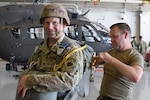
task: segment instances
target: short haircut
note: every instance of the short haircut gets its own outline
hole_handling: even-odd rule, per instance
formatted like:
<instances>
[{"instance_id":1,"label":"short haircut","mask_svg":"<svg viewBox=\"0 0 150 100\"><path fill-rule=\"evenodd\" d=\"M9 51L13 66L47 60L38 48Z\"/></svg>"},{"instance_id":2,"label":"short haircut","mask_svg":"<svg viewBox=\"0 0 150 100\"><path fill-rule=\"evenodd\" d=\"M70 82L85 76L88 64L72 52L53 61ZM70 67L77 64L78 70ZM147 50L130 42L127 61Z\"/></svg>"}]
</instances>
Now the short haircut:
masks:
<instances>
[{"instance_id":1,"label":"short haircut","mask_svg":"<svg viewBox=\"0 0 150 100\"><path fill-rule=\"evenodd\" d=\"M115 23L117 24L113 24L110 28L111 29L115 27L118 27L122 35L126 30L129 34L131 34L131 30L128 24L126 23Z\"/></svg>"}]
</instances>

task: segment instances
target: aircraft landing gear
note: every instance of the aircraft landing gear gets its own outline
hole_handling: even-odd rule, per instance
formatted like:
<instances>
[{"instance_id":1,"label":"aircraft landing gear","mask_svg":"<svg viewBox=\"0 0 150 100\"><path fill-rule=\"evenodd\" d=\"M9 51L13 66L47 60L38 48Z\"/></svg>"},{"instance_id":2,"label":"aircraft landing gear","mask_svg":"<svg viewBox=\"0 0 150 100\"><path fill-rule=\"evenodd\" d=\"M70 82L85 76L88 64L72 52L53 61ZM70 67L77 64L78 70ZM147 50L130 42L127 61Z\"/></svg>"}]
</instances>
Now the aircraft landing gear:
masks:
<instances>
[{"instance_id":1,"label":"aircraft landing gear","mask_svg":"<svg viewBox=\"0 0 150 100\"><path fill-rule=\"evenodd\" d=\"M12 53L10 56L10 60L9 63L6 64L6 72L7 70L10 74L11 71L14 71L13 74L15 73L16 74L12 76L15 78L18 78L20 73L21 72L26 69L27 69L26 65L28 65L26 63L22 64L16 63L15 61L15 57ZM23 67L23 68L20 67L24 66Z\"/></svg>"},{"instance_id":2,"label":"aircraft landing gear","mask_svg":"<svg viewBox=\"0 0 150 100\"><path fill-rule=\"evenodd\" d=\"M10 57L10 63L7 63L6 66L6 71L9 71L9 73L12 71L16 71L17 72L18 71L17 67L17 63L15 63L15 56L11 54ZM18 78L19 76L20 75L16 74L12 76L15 78Z\"/></svg>"},{"instance_id":3,"label":"aircraft landing gear","mask_svg":"<svg viewBox=\"0 0 150 100\"><path fill-rule=\"evenodd\" d=\"M7 63L6 66L6 71L17 71L17 65L16 62L13 66L11 63Z\"/></svg>"},{"instance_id":4,"label":"aircraft landing gear","mask_svg":"<svg viewBox=\"0 0 150 100\"><path fill-rule=\"evenodd\" d=\"M14 59L15 61L15 56L11 54L10 57L10 63L7 63L6 66L6 70L9 71L17 71L17 63L15 63Z\"/></svg>"}]
</instances>

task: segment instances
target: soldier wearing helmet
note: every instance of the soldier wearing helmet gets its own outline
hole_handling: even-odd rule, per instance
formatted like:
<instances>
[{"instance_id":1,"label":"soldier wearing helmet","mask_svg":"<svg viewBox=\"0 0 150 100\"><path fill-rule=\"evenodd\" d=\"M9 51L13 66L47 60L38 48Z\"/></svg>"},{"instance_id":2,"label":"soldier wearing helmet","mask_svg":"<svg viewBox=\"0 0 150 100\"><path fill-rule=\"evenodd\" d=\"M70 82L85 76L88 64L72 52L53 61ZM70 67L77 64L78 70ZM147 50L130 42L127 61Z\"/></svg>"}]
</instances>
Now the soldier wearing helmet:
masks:
<instances>
[{"instance_id":1,"label":"soldier wearing helmet","mask_svg":"<svg viewBox=\"0 0 150 100\"><path fill-rule=\"evenodd\" d=\"M38 47L33 53L30 59L29 65L27 69L22 73L18 82L16 97L16 100L57 100L64 100L66 93L68 93L72 88L76 86L82 77L83 75L84 60L83 59L84 55L82 51L78 51L74 53L69 57L67 59L65 62L63 62L59 68L56 66L60 65L60 62L65 58L68 53L75 49L80 47L80 45L75 41L65 36L64 31L65 26L70 23L66 9L62 6L57 4L49 4L43 8L42 15L41 13L40 23L43 24L44 30L48 37Z\"/></svg>"}]
</instances>

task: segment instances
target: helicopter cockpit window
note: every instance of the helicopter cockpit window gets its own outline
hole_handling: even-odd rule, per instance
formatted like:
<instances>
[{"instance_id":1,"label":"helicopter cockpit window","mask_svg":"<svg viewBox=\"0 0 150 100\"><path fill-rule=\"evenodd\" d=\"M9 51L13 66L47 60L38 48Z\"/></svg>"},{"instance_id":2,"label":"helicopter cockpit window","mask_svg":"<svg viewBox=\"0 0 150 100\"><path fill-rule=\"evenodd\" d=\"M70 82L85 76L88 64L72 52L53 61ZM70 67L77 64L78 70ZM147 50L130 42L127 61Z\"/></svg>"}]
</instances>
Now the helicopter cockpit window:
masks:
<instances>
[{"instance_id":1,"label":"helicopter cockpit window","mask_svg":"<svg viewBox=\"0 0 150 100\"><path fill-rule=\"evenodd\" d=\"M20 33L20 28L12 28L11 31L14 37L16 38L20 38L21 32Z\"/></svg>"},{"instance_id":2,"label":"helicopter cockpit window","mask_svg":"<svg viewBox=\"0 0 150 100\"><path fill-rule=\"evenodd\" d=\"M29 31L27 32L29 36L29 38L34 39L44 39L44 28L42 27L31 27L27 30Z\"/></svg>"},{"instance_id":3,"label":"helicopter cockpit window","mask_svg":"<svg viewBox=\"0 0 150 100\"><path fill-rule=\"evenodd\" d=\"M110 43L111 43L111 39L109 34L109 30L104 26L100 23L91 23L93 26L97 28L99 34L98 34L105 42Z\"/></svg>"},{"instance_id":4,"label":"helicopter cockpit window","mask_svg":"<svg viewBox=\"0 0 150 100\"><path fill-rule=\"evenodd\" d=\"M89 25L85 25L83 26L82 27L82 39L85 41L93 42L100 41L101 40L99 36L97 34L95 30Z\"/></svg>"},{"instance_id":5,"label":"helicopter cockpit window","mask_svg":"<svg viewBox=\"0 0 150 100\"><path fill-rule=\"evenodd\" d=\"M67 26L64 31L66 36L67 36L73 39L78 40L78 30L77 32L78 28L77 30L77 25L73 25L71 26Z\"/></svg>"},{"instance_id":6,"label":"helicopter cockpit window","mask_svg":"<svg viewBox=\"0 0 150 100\"><path fill-rule=\"evenodd\" d=\"M107 43L111 43L111 39L109 34L105 32L101 31L98 31L101 33L103 40Z\"/></svg>"}]
</instances>

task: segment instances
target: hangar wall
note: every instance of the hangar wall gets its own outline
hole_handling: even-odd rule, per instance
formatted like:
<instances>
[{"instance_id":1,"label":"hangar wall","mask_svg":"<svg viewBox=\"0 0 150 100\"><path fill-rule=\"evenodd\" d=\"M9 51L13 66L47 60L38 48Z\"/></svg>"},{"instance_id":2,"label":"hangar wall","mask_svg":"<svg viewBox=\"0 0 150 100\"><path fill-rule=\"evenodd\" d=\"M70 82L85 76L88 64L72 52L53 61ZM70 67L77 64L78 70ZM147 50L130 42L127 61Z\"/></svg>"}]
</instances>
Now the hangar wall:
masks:
<instances>
[{"instance_id":1,"label":"hangar wall","mask_svg":"<svg viewBox=\"0 0 150 100\"><path fill-rule=\"evenodd\" d=\"M141 29L141 34L143 37L143 39L145 39L147 43L150 41L150 12L143 12L141 15L141 23L140 21Z\"/></svg>"}]
</instances>

